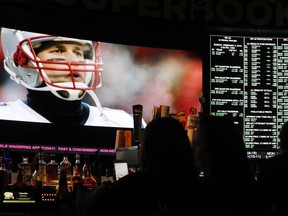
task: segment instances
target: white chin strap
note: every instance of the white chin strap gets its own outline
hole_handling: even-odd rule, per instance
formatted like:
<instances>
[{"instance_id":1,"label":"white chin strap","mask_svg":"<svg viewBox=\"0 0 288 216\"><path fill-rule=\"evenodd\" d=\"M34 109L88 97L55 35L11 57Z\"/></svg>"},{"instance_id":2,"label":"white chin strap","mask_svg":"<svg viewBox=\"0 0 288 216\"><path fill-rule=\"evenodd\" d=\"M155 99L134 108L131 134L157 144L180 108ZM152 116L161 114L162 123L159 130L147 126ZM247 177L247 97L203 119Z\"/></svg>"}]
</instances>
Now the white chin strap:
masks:
<instances>
[{"instance_id":1,"label":"white chin strap","mask_svg":"<svg viewBox=\"0 0 288 216\"><path fill-rule=\"evenodd\" d=\"M72 82L68 82L58 83L57 85L65 88L60 88L58 87L52 86L46 83L46 86L40 87L32 87L28 85L20 80L17 80L13 79L18 83L29 89L37 91L48 91L52 92L55 96L61 99L69 101L81 100L85 95L85 90L67 89L67 87L69 88L73 88L73 84ZM75 83L75 86L78 88L87 88L87 85L79 82L80 83Z\"/></svg>"},{"instance_id":2,"label":"white chin strap","mask_svg":"<svg viewBox=\"0 0 288 216\"><path fill-rule=\"evenodd\" d=\"M91 96L99 111L100 115L100 116L104 121L108 121L109 120L105 115L103 112L102 107L98 98L95 92L91 90L87 90L87 93Z\"/></svg>"},{"instance_id":3,"label":"white chin strap","mask_svg":"<svg viewBox=\"0 0 288 216\"><path fill-rule=\"evenodd\" d=\"M60 86L64 88L55 87L47 84L48 87L53 94L60 98L64 100L72 101L79 100L83 98L85 94L85 92L84 90L80 90L70 89L68 88L73 88L73 83L71 82L63 82L56 85ZM87 88L87 86L86 84L81 82L76 82L78 83L75 83L76 88L80 88L79 89L83 88ZM63 94L60 93L62 92Z\"/></svg>"}]
</instances>

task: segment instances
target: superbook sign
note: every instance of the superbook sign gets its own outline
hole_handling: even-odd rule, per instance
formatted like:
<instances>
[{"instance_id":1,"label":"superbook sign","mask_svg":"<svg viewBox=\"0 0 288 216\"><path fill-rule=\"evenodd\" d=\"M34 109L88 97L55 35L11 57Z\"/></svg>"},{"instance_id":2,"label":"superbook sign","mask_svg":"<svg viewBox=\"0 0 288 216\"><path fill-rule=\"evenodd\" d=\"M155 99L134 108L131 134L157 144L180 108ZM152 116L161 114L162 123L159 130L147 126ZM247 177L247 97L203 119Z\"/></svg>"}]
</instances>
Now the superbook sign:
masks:
<instances>
[{"instance_id":1,"label":"superbook sign","mask_svg":"<svg viewBox=\"0 0 288 216\"><path fill-rule=\"evenodd\" d=\"M64 18L62 12L69 13L70 11L71 16L82 15L78 18L87 21L87 16L97 18L97 17L106 18L116 17L119 22L126 20L139 20L144 21L156 20L162 22L171 22L180 24L189 24L198 23L212 25L234 26L238 25L250 27L286 27L288 23L288 2L283 0L252 0L248 1L236 0L41 0L13 0L5 1L1 0L0 3L3 9L3 13L7 12L7 8L2 6L9 6L11 10L15 8L14 16L21 10L33 10L34 13L39 13L43 15L51 16L51 11L53 11L53 16L57 16L62 19ZM79 14L72 14L76 12Z\"/></svg>"},{"instance_id":2,"label":"superbook sign","mask_svg":"<svg viewBox=\"0 0 288 216\"><path fill-rule=\"evenodd\" d=\"M205 23L217 23L221 25L243 24L257 27L268 26L282 27L287 25L288 17L288 7L286 1L254 0L250 1L230 0L149 0L97 0L54 0L54 4L60 6L65 6L69 8L77 7L81 6L85 10L95 11L95 13L103 11L116 15L125 17L130 16L159 19L165 21L171 20L186 23L192 23L201 20Z\"/></svg>"}]
</instances>

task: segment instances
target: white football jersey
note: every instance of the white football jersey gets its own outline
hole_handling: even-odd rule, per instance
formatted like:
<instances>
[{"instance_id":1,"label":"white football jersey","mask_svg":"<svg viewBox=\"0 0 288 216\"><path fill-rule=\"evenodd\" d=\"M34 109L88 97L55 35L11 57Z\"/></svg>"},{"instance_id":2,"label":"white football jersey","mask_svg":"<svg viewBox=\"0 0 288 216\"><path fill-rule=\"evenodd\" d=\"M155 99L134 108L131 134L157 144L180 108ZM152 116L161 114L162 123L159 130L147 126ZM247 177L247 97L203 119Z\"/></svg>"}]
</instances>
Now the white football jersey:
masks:
<instances>
[{"instance_id":1,"label":"white football jersey","mask_svg":"<svg viewBox=\"0 0 288 216\"><path fill-rule=\"evenodd\" d=\"M89 116L85 124L85 125L90 126L116 127L133 128L134 124L133 120L133 116L122 110L112 109L103 107L102 110L104 115L105 116L101 117L98 108L94 106L91 106L87 104L90 110ZM0 102L0 119L3 120L24 121L29 122L33 122L50 123L48 120L38 113L36 112L21 100L17 100L14 102Z\"/></svg>"}]
</instances>

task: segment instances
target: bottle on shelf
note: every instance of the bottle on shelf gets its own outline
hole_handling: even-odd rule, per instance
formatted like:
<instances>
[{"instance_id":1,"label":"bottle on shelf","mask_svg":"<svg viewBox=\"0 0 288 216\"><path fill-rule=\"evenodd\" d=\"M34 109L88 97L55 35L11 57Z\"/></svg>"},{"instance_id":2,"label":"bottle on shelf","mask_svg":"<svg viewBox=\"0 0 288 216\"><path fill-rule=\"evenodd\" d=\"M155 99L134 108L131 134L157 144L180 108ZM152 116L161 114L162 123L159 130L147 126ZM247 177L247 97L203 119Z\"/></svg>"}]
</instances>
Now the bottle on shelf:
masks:
<instances>
[{"instance_id":1,"label":"bottle on shelf","mask_svg":"<svg viewBox=\"0 0 288 216\"><path fill-rule=\"evenodd\" d=\"M70 193L69 190L67 183L66 172L65 170L60 170L59 182L57 187L56 194L56 202L59 201L64 200L68 198Z\"/></svg>"},{"instance_id":2,"label":"bottle on shelf","mask_svg":"<svg viewBox=\"0 0 288 216\"><path fill-rule=\"evenodd\" d=\"M105 170L105 175L104 179L102 183L102 185L107 186L109 186L110 187L113 183L112 179L113 181L113 175L111 174L111 170L107 168Z\"/></svg>"},{"instance_id":3,"label":"bottle on shelf","mask_svg":"<svg viewBox=\"0 0 288 216\"><path fill-rule=\"evenodd\" d=\"M83 168L83 187L86 188L93 188L97 186L97 183L95 179L92 175L91 165L90 163L90 159L89 155L85 155L85 160Z\"/></svg>"},{"instance_id":4,"label":"bottle on shelf","mask_svg":"<svg viewBox=\"0 0 288 216\"><path fill-rule=\"evenodd\" d=\"M61 171L65 171L66 173L67 182L68 188L71 187L71 182L72 170L72 166L68 158L68 154L65 152L63 155L63 160L60 162L59 167L59 176Z\"/></svg>"},{"instance_id":5,"label":"bottle on shelf","mask_svg":"<svg viewBox=\"0 0 288 216\"><path fill-rule=\"evenodd\" d=\"M4 158L3 156L4 161L4 165L7 172L6 184L11 184L12 182L12 169L13 165L12 162L12 158L10 157L8 148L5 148L4 153Z\"/></svg>"},{"instance_id":6,"label":"bottle on shelf","mask_svg":"<svg viewBox=\"0 0 288 216\"><path fill-rule=\"evenodd\" d=\"M177 112L178 119L182 125L184 129L186 129L187 123L187 119L185 111L182 109Z\"/></svg>"},{"instance_id":7,"label":"bottle on shelf","mask_svg":"<svg viewBox=\"0 0 288 216\"><path fill-rule=\"evenodd\" d=\"M79 153L76 153L75 158L75 162L73 168L72 185L72 189L73 191L77 191L78 187L81 187L83 185L82 172L82 168L83 170L81 163L81 158Z\"/></svg>"},{"instance_id":8,"label":"bottle on shelf","mask_svg":"<svg viewBox=\"0 0 288 216\"><path fill-rule=\"evenodd\" d=\"M42 187L42 181L38 180L41 178L38 177L39 173L39 163L40 162L36 161L34 163L35 168L34 166L34 170L31 178L31 185L35 187Z\"/></svg>"},{"instance_id":9,"label":"bottle on shelf","mask_svg":"<svg viewBox=\"0 0 288 216\"><path fill-rule=\"evenodd\" d=\"M23 189L27 187L28 186L24 183L26 182L23 182L23 171L21 166L18 167L18 172L17 176L16 181L17 182L13 183L13 188L15 189L19 189L17 190L22 189Z\"/></svg>"},{"instance_id":10,"label":"bottle on shelf","mask_svg":"<svg viewBox=\"0 0 288 216\"><path fill-rule=\"evenodd\" d=\"M195 131L197 127L198 123L198 117L196 116L197 110L195 107L191 107L189 111L189 113L187 121L187 134L190 144L192 145L194 134Z\"/></svg>"},{"instance_id":11,"label":"bottle on shelf","mask_svg":"<svg viewBox=\"0 0 288 216\"><path fill-rule=\"evenodd\" d=\"M47 175L46 177L47 171L47 165L44 159L43 151L40 147L38 155L38 171L37 180L42 182L42 186L46 185Z\"/></svg>"},{"instance_id":12,"label":"bottle on shelf","mask_svg":"<svg viewBox=\"0 0 288 216\"><path fill-rule=\"evenodd\" d=\"M71 194L68 187L67 182L67 173L64 168L63 170L60 170L59 178L59 182L56 191L55 202L57 206L57 215L62 216L66 216L71 215L72 207L71 196L70 196Z\"/></svg>"},{"instance_id":13,"label":"bottle on shelf","mask_svg":"<svg viewBox=\"0 0 288 216\"><path fill-rule=\"evenodd\" d=\"M58 164L55 159L55 154L50 154L50 160L47 164L47 176L46 185L49 186L57 186L59 182L58 181L59 175L58 177L58 172L59 168Z\"/></svg>"},{"instance_id":14,"label":"bottle on shelf","mask_svg":"<svg viewBox=\"0 0 288 216\"><path fill-rule=\"evenodd\" d=\"M32 169L32 165L28 160L28 156L22 156L22 162L18 164L18 169L21 169L22 171L23 183L27 185L31 185Z\"/></svg>"},{"instance_id":15,"label":"bottle on shelf","mask_svg":"<svg viewBox=\"0 0 288 216\"><path fill-rule=\"evenodd\" d=\"M7 185L7 170L5 169L4 162L3 154L1 152L0 154L0 199L1 203L4 197L4 190Z\"/></svg>"},{"instance_id":16,"label":"bottle on shelf","mask_svg":"<svg viewBox=\"0 0 288 216\"><path fill-rule=\"evenodd\" d=\"M95 154L95 159L92 164L92 175L95 179L97 183L97 185L101 185L102 179L101 181L102 175L102 163L100 159L99 153L98 149Z\"/></svg>"}]
</instances>

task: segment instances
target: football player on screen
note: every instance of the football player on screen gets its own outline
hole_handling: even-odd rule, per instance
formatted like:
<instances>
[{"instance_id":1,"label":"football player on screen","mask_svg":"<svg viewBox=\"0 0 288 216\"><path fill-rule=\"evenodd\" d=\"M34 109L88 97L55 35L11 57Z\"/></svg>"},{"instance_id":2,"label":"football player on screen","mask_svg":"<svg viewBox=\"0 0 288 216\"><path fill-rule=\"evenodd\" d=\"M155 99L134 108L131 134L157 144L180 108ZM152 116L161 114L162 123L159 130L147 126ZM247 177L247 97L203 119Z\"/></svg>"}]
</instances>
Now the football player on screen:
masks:
<instances>
[{"instance_id":1,"label":"football player on screen","mask_svg":"<svg viewBox=\"0 0 288 216\"><path fill-rule=\"evenodd\" d=\"M83 125L133 128L133 117L128 113L122 110L106 108L102 107L94 91L102 85L102 62L100 54L100 43L72 38L60 37L49 35L17 30L6 28L1 28L1 40L4 58L4 68L10 74L10 78L27 89L28 93L25 99L19 99L13 102L2 102L0 106L0 119L21 121L55 123L71 123ZM90 105L82 100L86 93L91 96L96 106Z\"/></svg>"}]
</instances>

